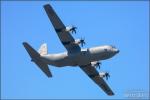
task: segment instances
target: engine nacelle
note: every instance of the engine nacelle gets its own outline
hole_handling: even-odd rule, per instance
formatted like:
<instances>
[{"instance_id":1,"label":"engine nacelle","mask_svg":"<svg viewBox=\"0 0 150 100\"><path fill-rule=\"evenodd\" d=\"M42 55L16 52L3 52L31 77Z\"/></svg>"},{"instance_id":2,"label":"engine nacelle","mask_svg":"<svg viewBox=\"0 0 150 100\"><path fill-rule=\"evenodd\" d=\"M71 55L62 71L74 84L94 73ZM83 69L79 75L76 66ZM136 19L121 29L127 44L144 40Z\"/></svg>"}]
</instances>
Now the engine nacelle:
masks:
<instances>
[{"instance_id":1,"label":"engine nacelle","mask_svg":"<svg viewBox=\"0 0 150 100\"><path fill-rule=\"evenodd\" d=\"M81 44L83 40L81 39L77 39L72 43L77 44Z\"/></svg>"},{"instance_id":2,"label":"engine nacelle","mask_svg":"<svg viewBox=\"0 0 150 100\"><path fill-rule=\"evenodd\" d=\"M99 74L101 78L107 77L106 76L106 72L100 72Z\"/></svg>"},{"instance_id":3,"label":"engine nacelle","mask_svg":"<svg viewBox=\"0 0 150 100\"><path fill-rule=\"evenodd\" d=\"M70 43L74 44L78 44L77 45L81 44L82 47L84 47L82 46L86 44L84 40L85 39L77 39L73 42Z\"/></svg>"},{"instance_id":4,"label":"engine nacelle","mask_svg":"<svg viewBox=\"0 0 150 100\"><path fill-rule=\"evenodd\" d=\"M81 39L76 39L74 43L75 44L80 44L81 43Z\"/></svg>"},{"instance_id":5,"label":"engine nacelle","mask_svg":"<svg viewBox=\"0 0 150 100\"><path fill-rule=\"evenodd\" d=\"M71 31L73 27L74 26L67 26L65 30L65 31L70 32L71 32Z\"/></svg>"},{"instance_id":6,"label":"engine nacelle","mask_svg":"<svg viewBox=\"0 0 150 100\"><path fill-rule=\"evenodd\" d=\"M100 72L99 74L101 78L104 78L105 77L107 81L110 76L108 72Z\"/></svg>"},{"instance_id":7,"label":"engine nacelle","mask_svg":"<svg viewBox=\"0 0 150 100\"><path fill-rule=\"evenodd\" d=\"M67 26L65 30L65 31L73 33L77 33L76 32L77 27L73 26Z\"/></svg>"},{"instance_id":8,"label":"engine nacelle","mask_svg":"<svg viewBox=\"0 0 150 100\"><path fill-rule=\"evenodd\" d=\"M93 61L95 62L91 62L91 64L93 67L97 66L99 62L97 61Z\"/></svg>"}]
</instances>

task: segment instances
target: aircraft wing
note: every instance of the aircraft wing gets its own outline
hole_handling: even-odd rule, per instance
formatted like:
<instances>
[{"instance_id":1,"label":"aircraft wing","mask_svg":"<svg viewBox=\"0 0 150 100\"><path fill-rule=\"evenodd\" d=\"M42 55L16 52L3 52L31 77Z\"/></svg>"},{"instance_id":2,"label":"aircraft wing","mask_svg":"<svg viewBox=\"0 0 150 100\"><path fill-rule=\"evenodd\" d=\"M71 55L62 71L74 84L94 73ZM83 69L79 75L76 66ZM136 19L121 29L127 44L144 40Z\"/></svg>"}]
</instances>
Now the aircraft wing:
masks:
<instances>
[{"instance_id":1,"label":"aircraft wing","mask_svg":"<svg viewBox=\"0 0 150 100\"><path fill-rule=\"evenodd\" d=\"M110 95L114 95L114 93L113 92L104 80L105 79L101 78L97 70L95 69L97 68L92 67L89 63L89 65L80 66L81 69L94 81L98 86L102 88L102 89L106 94L112 96Z\"/></svg>"},{"instance_id":2,"label":"aircraft wing","mask_svg":"<svg viewBox=\"0 0 150 100\"><path fill-rule=\"evenodd\" d=\"M80 51L81 47L80 49L79 45L75 44L70 44L75 41L74 39L69 32L65 31L66 27L65 26L55 12L52 7L48 4L47 4L43 6L45 7L44 8L53 26L58 36L61 41L61 42L67 50L69 53L76 52Z\"/></svg>"}]
</instances>

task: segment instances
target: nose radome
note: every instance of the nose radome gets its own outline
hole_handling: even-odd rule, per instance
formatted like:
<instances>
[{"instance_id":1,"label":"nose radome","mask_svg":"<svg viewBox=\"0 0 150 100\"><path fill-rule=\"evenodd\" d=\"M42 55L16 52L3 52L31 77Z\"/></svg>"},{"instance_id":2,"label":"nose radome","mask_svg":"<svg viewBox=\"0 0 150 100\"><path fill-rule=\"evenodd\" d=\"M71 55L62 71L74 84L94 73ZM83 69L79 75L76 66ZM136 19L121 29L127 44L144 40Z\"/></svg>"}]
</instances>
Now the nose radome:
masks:
<instances>
[{"instance_id":1,"label":"nose radome","mask_svg":"<svg viewBox=\"0 0 150 100\"><path fill-rule=\"evenodd\" d=\"M120 52L119 49L115 49L117 48L113 49L114 53L119 53Z\"/></svg>"},{"instance_id":2,"label":"nose radome","mask_svg":"<svg viewBox=\"0 0 150 100\"><path fill-rule=\"evenodd\" d=\"M117 53L121 52L117 49L116 52Z\"/></svg>"}]
</instances>

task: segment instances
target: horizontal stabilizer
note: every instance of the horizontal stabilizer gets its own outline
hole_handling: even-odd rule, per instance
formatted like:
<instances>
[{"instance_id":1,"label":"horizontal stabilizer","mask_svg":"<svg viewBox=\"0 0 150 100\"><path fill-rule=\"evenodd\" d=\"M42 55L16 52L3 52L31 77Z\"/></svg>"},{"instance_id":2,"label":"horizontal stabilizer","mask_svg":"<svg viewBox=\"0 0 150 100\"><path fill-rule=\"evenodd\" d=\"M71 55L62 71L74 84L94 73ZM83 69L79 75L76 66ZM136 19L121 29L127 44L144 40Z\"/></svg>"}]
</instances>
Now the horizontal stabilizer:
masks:
<instances>
[{"instance_id":1,"label":"horizontal stabilizer","mask_svg":"<svg viewBox=\"0 0 150 100\"><path fill-rule=\"evenodd\" d=\"M26 50L30 56L33 62L35 62L36 65L49 77L52 77L52 75L49 69L47 64L43 62L41 58L39 53L31 47L28 43L24 42L23 43L23 44Z\"/></svg>"},{"instance_id":2,"label":"horizontal stabilizer","mask_svg":"<svg viewBox=\"0 0 150 100\"><path fill-rule=\"evenodd\" d=\"M37 58L41 57L39 56L41 55L28 44L29 43L23 42L23 44L26 50L32 59Z\"/></svg>"},{"instance_id":3,"label":"horizontal stabilizer","mask_svg":"<svg viewBox=\"0 0 150 100\"><path fill-rule=\"evenodd\" d=\"M52 75L49 69L47 64L46 64L41 61L35 62L35 63L48 77L52 77Z\"/></svg>"}]
</instances>

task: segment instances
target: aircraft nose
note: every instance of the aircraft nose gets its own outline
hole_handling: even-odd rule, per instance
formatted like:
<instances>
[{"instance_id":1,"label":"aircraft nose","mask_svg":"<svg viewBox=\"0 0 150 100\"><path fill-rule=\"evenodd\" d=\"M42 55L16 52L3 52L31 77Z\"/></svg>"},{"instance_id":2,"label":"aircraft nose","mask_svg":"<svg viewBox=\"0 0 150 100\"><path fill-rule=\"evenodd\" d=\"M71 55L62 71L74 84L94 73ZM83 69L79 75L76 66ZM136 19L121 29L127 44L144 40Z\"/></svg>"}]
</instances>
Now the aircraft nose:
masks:
<instances>
[{"instance_id":1,"label":"aircraft nose","mask_svg":"<svg viewBox=\"0 0 150 100\"><path fill-rule=\"evenodd\" d=\"M113 50L115 53L119 53L120 52L119 49L115 49L117 48L113 49Z\"/></svg>"},{"instance_id":2,"label":"aircraft nose","mask_svg":"<svg viewBox=\"0 0 150 100\"><path fill-rule=\"evenodd\" d=\"M116 52L117 53L119 53L121 51L117 49Z\"/></svg>"}]
</instances>

